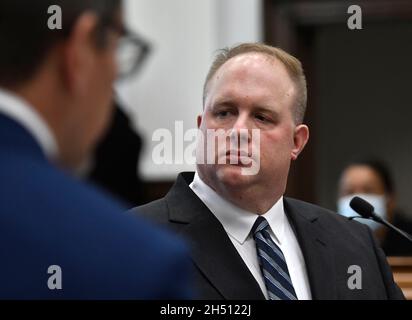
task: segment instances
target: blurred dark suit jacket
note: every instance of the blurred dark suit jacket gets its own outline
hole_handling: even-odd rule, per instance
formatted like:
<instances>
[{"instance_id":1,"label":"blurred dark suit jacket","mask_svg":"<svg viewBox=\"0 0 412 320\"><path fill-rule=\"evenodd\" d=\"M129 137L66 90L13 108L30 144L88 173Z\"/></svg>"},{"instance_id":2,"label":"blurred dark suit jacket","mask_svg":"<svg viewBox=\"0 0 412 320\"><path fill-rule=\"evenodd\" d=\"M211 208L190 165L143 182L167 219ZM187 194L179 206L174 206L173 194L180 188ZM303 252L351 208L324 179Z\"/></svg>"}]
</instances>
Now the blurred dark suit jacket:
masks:
<instances>
[{"instance_id":1,"label":"blurred dark suit jacket","mask_svg":"<svg viewBox=\"0 0 412 320\"><path fill-rule=\"evenodd\" d=\"M87 177L90 181L107 191L114 196L125 202L130 203L130 206L142 205L146 196L144 187L138 172L138 163L143 144L142 139L133 127L131 121L128 116L122 109L116 100L114 103L114 112L111 123L95 149L93 160L93 165Z\"/></svg>"},{"instance_id":2,"label":"blurred dark suit jacket","mask_svg":"<svg viewBox=\"0 0 412 320\"><path fill-rule=\"evenodd\" d=\"M0 114L0 299L140 299L189 298L190 294L188 275L190 268L184 244L167 233L161 231L149 224L124 213L123 208L118 204L109 200L96 190L77 181L56 168L48 161L37 143L27 131L15 121ZM62 290L50 290L47 284L50 276L47 272L50 265L58 265L62 271Z\"/></svg>"},{"instance_id":3,"label":"blurred dark suit jacket","mask_svg":"<svg viewBox=\"0 0 412 320\"><path fill-rule=\"evenodd\" d=\"M404 299L403 294L394 281L383 251L379 248L368 227L354 221L350 221L332 212L314 205L288 198L284 198L285 211L298 239L305 260L313 299ZM167 226L188 239L192 249L192 259L196 267L196 281L199 298L206 299L265 299L259 286L236 250L219 221L189 187L194 173L181 173L170 191L164 198L139 207L136 213ZM352 265L360 266L362 273L362 290L349 290L348 281L350 275L347 269Z\"/></svg>"}]
</instances>

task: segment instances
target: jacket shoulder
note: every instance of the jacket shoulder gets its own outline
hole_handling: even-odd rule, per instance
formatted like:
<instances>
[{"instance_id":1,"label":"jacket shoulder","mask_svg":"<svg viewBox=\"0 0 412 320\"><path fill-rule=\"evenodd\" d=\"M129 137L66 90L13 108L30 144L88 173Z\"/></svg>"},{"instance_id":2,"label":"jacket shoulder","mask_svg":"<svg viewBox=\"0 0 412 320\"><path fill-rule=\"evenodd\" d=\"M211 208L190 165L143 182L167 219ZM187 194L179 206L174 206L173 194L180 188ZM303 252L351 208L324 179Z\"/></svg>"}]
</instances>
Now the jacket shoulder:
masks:
<instances>
[{"instance_id":1,"label":"jacket shoulder","mask_svg":"<svg viewBox=\"0 0 412 320\"><path fill-rule=\"evenodd\" d=\"M360 240L370 242L370 237L367 226L355 220L351 220L333 211L320 206L303 201L291 198L285 198L285 205L286 211L291 210L299 212L309 218L318 219L324 231L330 234L337 234L341 237L354 237Z\"/></svg>"},{"instance_id":2,"label":"jacket shoulder","mask_svg":"<svg viewBox=\"0 0 412 320\"><path fill-rule=\"evenodd\" d=\"M46 162L20 156L16 154L0 160L1 164L8 165L0 168L0 175L7 176L5 180L0 180L0 222L8 227L8 232L1 233L0 240L4 243L10 243L10 250L14 252L13 257L6 258L0 253L1 260L6 262L1 266L0 281L3 285L0 291L0 298L41 298L54 297L55 292L49 290L42 280L49 265L56 264L62 267L63 273L70 275L70 281L66 281L63 298L119 299L178 298L187 297L187 273L190 265L187 261L187 248L181 239L141 219L125 214L123 205L113 200L100 190L77 180ZM170 273L175 273L179 276L173 279L169 277ZM4 270L14 270L11 273Z\"/></svg>"},{"instance_id":3,"label":"jacket shoulder","mask_svg":"<svg viewBox=\"0 0 412 320\"><path fill-rule=\"evenodd\" d=\"M160 199L156 200L140 206L134 208L129 211L136 216L142 217L149 220L154 222L163 224L167 222L169 214L169 209L165 197Z\"/></svg>"}]
</instances>

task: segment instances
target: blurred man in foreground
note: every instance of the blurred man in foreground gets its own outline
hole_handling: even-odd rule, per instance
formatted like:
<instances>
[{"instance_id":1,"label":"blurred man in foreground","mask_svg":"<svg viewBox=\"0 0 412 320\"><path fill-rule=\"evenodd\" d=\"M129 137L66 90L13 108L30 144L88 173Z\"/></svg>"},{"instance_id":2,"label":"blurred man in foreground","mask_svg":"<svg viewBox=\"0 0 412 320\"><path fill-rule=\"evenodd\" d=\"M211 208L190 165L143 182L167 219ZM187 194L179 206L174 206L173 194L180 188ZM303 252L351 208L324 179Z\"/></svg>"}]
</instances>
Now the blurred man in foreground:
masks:
<instances>
[{"instance_id":1,"label":"blurred man in foreground","mask_svg":"<svg viewBox=\"0 0 412 320\"><path fill-rule=\"evenodd\" d=\"M186 250L183 244L172 236L132 217L123 214L124 208L92 188L76 181L62 169L69 170L77 166L91 150L107 126L112 110L112 86L117 74L115 55L120 39L125 36L121 15L121 0L71 0L47 1L1 0L0 8L0 107L0 299L176 299L189 297L188 276L189 266L186 262ZM62 10L62 30L48 30L48 7L57 4Z\"/></svg>"}]
</instances>

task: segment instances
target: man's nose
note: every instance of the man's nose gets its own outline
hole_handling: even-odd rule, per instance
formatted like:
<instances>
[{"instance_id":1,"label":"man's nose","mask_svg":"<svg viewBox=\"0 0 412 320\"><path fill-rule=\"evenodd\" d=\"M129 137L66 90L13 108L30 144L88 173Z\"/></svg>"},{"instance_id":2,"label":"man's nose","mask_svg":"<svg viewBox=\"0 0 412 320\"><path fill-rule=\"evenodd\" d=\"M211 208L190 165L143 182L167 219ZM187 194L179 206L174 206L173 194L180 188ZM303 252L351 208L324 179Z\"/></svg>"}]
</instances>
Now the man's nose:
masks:
<instances>
[{"instance_id":1,"label":"man's nose","mask_svg":"<svg viewBox=\"0 0 412 320\"><path fill-rule=\"evenodd\" d=\"M245 113L240 113L233 124L233 130L237 130L238 131L242 129L252 129L248 127L251 125L249 120L249 116Z\"/></svg>"},{"instance_id":2,"label":"man's nose","mask_svg":"<svg viewBox=\"0 0 412 320\"><path fill-rule=\"evenodd\" d=\"M237 135L238 140L244 140L248 142L250 142L251 138L251 124L249 120L247 115L244 115L240 114L233 125L231 133L231 135Z\"/></svg>"}]
</instances>

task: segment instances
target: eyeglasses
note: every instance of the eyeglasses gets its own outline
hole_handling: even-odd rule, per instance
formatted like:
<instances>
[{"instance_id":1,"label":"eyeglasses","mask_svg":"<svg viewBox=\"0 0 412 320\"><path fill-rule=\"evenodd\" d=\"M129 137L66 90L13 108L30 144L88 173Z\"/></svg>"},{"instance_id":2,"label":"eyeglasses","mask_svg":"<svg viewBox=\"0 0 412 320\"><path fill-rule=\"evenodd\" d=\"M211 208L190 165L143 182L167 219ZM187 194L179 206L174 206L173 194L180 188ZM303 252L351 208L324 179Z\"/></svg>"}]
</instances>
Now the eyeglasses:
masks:
<instances>
[{"instance_id":1,"label":"eyeglasses","mask_svg":"<svg viewBox=\"0 0 412 320\"><path fill-rule=\"evenodd\" d=\"M118 68L118 79L122 80L136 74L140 69L144 63L148 56L150 52L150 46L148 42L137 34L124 28L115 28L120 33L121 37L120 37L116 53L116 60Z\"/></svg>"}]
</instances>

